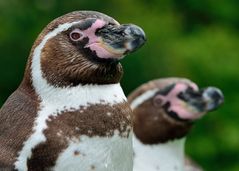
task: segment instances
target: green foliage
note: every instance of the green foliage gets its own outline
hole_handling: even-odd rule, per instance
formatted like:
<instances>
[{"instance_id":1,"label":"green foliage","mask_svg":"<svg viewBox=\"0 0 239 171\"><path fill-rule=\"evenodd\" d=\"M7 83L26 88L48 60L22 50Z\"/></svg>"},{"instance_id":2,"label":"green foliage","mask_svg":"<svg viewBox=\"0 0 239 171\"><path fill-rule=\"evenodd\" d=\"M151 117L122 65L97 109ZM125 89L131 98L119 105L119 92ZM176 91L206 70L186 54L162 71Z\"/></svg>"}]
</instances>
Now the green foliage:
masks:
<instances>
[{"instance_id":1,"label":"green foliage","mask_svg":"<svg viewBox=\"0 0 239 171\"><path fill-rule=\"evenodd\" d=\"M239 112L239 90L239 30L239 11L238 9L239 1L234 0L230 1L222 0L217 1L209 0L170 0L166 1L160 0L120 0L122 1L110 0L101 1L93 0L23 0L19 1L15 0L0 0L0 76L0 104L2 104L14 89L16 89L22 78L26 61L32 44L34 40L43 27L53 19L68 12L76 10L97 10L112 16L122 23L135 23L143 27L147 35L148 41L146 45L139 51L127 57L122 61L125 70L125 74L122 83L126 93L128 93L141 84L152 79L171 76L186 77L193 80L201 86L215 85L222 89L225 95L225 103L224 107L200 120L195 126L188 138L186 150L191 156L204 166L206 170L234 171L239 170L239 118L236 113Z\"/></svg>"}]
</instances>

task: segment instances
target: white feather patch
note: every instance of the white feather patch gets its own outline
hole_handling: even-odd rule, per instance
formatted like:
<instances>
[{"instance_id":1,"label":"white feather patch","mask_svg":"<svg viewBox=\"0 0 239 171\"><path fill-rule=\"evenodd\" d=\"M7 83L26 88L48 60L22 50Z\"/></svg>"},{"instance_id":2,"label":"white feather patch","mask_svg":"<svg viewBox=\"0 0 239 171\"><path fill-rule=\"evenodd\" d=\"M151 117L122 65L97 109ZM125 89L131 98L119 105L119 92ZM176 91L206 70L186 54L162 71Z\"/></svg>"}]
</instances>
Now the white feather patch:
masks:
<instances>
[{"instance_id":1,"label":"white feather patch","mask_svg":"<svg viewBox=\"0 0 239 171\"><path fill-rule=\"evenodd\" d=\"M90 104L95 104L99 103L103 104L102 99L106 105L107 104L111 105L123 102L127 100L120 85L121 84L101 85L80 85L76 87L71 87L65 88L55 87L51 85L43 78L40 64L41 52L45 45L47 41L55 36L61 32L68 29L73 25L80 22L75 22L71 23L66 23L61 25L57 28L51 32L47 34L39 45L35 49L33 53L32 66L32 77L33 85L36 91L39 96L41 101L40 105L40 109L37 114L37 119L36 117L33 130L33 134L25 141L22 149L19 153L17 160L15 163L15 168L20 171L27 171L27 159L31 157L32 151L37 145L47 140L43 132L47 127L46 120L51 116L57 115L61 111L66 110L70 111L73 109L79 109L80 106L87 106ZM126 146L127 142L130 146L130 141L126 141L124 146Z\"/></svg>"},{"instance_id":2,"label":"white feather patch","mask_svg":"<svg viewBox=\"0 0 239 171\"><path fill-rule=\"evenodd\" d=\"M133 134L133 146L135 155L134 158L134 166L133 171L164 171L176 171L174 170L183 171L184 169L184 150L185 138L178 140L170 141L166 143L159 144L153 145L148 145L141 143Z\"/></svg>"},{"instance_id":3,"label":"white feather patch","mask_svg":"<svg viewBox=\"0 0 239 171\"><path fill-rule=\"evenodd\" d=\"M132 132L128 138L121 138L116 132L113 137L94 137L90 138L86 136L81 136L79 142L78 140L74 141L70 140L68 148L61 153L56 163L56 166L51 170L58 171L78 171L80 170L85 171L89 170L106 171L132 171L133 156L132 155ZM75 155L75 153L76 152L79 154Z\"/></svg>"},{"instance_id":4,"label":"white feather patch","mask_svg":"<svg viewBox=\"0 0 239 171\"><path fill-rule=\"evenodd\" d=\"M154 96L155 94L158 90L159 89L151 89L153 90L149 90L144 93L135 99L131 102L131 107L133 110L147 100Z\"/></svg>"}]
</instances>

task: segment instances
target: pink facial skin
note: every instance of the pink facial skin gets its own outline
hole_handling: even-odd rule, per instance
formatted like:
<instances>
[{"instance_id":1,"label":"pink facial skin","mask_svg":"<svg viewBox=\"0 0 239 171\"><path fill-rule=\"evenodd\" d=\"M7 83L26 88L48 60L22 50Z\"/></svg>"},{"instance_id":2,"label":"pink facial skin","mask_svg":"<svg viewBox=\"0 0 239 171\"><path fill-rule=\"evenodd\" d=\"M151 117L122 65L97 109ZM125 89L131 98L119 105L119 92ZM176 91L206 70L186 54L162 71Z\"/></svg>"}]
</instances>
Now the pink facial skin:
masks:
<instances>
[{"instance_id":1,"label":"pink facial skin","mask_svg":"<svg viewBox=\"0 0 239 171\"><path fill-rule=\"evenodd\" d=\"M97 37L95 34L96 30L103 27L106 23L103 20L97 19L95 23L93 23L91 27L86 30L83 31L83 38L85 37L89 38L89 43L84 47L89 48L92 50L90 51L95 51L97 56L100 58L106 58L104 59L110 58L118 57L116 58L118 58L122 56L122 52L116 53L117 52L113 53L108 46L108 49L106 46L108 45L104 45L104 44L100 37Z\"/></svg>"},{"instance_id":2,"label":"pink facial skin","mask_svg":"<svg viewBox=\"0 0 239 171\"><path fill-rule=\"evenodd\" d=\"M95 51L98 57L101 58L107 59L112 58L118 58L122 57L123 54L121 53L116 53L110 52L110 50L103 46L108 46L103 44L103 43L93 43L89 45L86 45L86 47L88 47L93 51Z\"/></svg>"},{"instance_id":3,"label":"pink facial skin","mask_svg":"<svg viewBox=\"0 0 239 171\"><path fill-rule=\"evenodd\" d=\"M167 103L168 101L171 104L168 110L171 111L173 111L177 113L178 117L182 118L180 119L194 120L198 119L203 116L204 113L200 113L196 111L193 107L187 106L188 105L176 96L181 92L185 91L188 87L188 85L184 83L177 83L171 92L166 96L158 95L159 97L162 101L163 105ZM194 90L198 90L198 87L194 84L190 84L190 85Z\"/></svg>"},{"instance_id":4,"label":"pink facial skin","mask_svg":"<svg viewBox=\"0 0 239 171\"><path fill-rule=\"evenodd\" d=\"M89 43L86 45L89 45L93 43L99 42L100 41L99 37L96 36L95 33L97 29L102 28L106 23L102 20L98 19L94 22L96 23L93 23L91 27L83 31L84 35L84 37L88 37L89 39Z\"/></svg>"}]
</instances>

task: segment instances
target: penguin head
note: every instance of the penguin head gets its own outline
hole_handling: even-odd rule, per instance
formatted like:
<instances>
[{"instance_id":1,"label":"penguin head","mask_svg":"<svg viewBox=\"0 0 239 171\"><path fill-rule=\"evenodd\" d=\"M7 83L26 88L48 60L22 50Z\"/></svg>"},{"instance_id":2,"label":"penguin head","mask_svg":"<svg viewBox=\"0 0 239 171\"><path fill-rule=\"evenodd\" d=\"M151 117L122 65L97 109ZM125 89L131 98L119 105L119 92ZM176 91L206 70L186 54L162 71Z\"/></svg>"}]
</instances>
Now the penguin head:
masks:
<instances>
[{"instance_id":1,"label":"penguin head","mask_svg":"<svg viewBox=\"0 0 239 171\"><path fill-rule=\"evenodd\" d=\"M146 40L143 30L138 26L131 24L124 24L120 25L116 20L102 13L91 11L77 11L65 15L54 20L41 32L32 49L32 70L36 69L40 69L42 75L47 81L50 84L58 86L75 86L79 84L110 84L119 82L123 73L121 64L119 62L124 56L136 50L142 46ZM36 62L40 63L40 68L35 68Z\"/></svg>"},{"instance_id":2,"label":"penguin head","mask_svg":"<svg viewBox=\"0 0 239 171\"><path fill-rule=\"evenodd\" d=\"M214 87L210 87L202 89L198 89L196 84L186 79L176 78L169 78L165 79L161 79L149 82L150 83L145 84L132 93L128 98L130 103L133 110L133 117L134 131L136 135L139 139L145 143L157 143L184 137L189 131L194 122L210 111L214 110L220 106L223 102L224 98L222 93L219 89Z\"/></svg>"},{"instance_id":3,"label":"penguin head","mask_svg":"<svg viewBox=\"0 0 239 171\"><path fill-rule=\"evenodd\" d=\"M223 95L220 89L213 87L209 87L202 89L198 89L193 83L177 82L166 86L166 87L158 91L153 98L153 102L154 107L163 108L164 112L165 113L176 120L181 121L194 121L202 117L206 112L212 111L219 107L224 101Z\"/></svg>"}]
</instances>

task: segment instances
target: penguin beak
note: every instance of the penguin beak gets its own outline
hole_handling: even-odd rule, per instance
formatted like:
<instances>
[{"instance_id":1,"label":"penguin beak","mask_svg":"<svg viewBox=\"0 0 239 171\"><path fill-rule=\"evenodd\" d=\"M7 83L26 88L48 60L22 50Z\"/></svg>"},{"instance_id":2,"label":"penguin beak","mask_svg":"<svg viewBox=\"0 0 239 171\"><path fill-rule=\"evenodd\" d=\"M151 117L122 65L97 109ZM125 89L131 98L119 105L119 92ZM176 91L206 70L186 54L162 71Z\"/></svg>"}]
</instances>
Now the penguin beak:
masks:
<instances>
[{"instance_id":1,"label":"penguin beak","mask_svg":"<svg viewBox=\"0 0 239 171\"><path fill-rule=\"evenodd\" d=\"M223 94L220 89L213 87L207 87L209 88L202 89L198 91L196 91L192 89L188 89L184 92L180 94L180 98L186 102L187 104L191 106L199 112L207 112L215 110L224 102L224 98Z\"/></svg>"},{"instance_id":2,"label":"penguin beak","mask_svg":"<svg viewBox=\"0 0 239 171\"><path fill-rule=\"evenodd\" d=\"M146 37L144 32L141 28L137 26L132 24L114 25L107 24L102 28L98 30L97 29L96 35L101 38L101 46L109 52L109 54L112 54L112 57L120 58L125 55L129 53L133 52L140 48L146 41Z\"/></svg>"},{"instance_id":3,"label":"penguin beak","mask_svg":"<svg viewBox=\"0 0 239 171\"><path fill-rule=\"evenodd\" d=\"M206 110L208 111L212 111L216 109L222 104L224 103L224 98L223 94L220 89L214 88L215 87L210 87L205 89L204 88L202 95L204 102L205 100L206 106Z\"/></svg>"}]
</instances>

